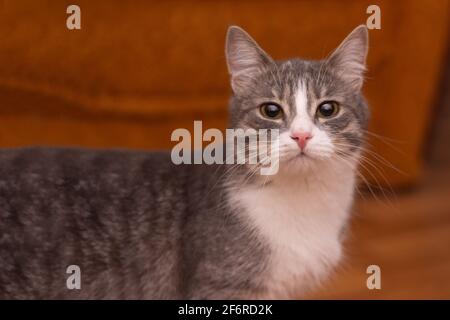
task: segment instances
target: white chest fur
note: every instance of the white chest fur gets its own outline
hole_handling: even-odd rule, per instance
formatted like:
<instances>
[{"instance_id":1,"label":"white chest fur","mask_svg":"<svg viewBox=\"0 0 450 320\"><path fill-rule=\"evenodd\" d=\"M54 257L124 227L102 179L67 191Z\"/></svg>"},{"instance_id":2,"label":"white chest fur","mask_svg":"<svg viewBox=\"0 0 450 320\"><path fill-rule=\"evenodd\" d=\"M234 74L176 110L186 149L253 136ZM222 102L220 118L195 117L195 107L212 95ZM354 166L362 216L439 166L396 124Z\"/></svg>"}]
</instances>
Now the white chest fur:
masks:
<instances>
[{"instance_id":1,"label":"white chest fur","mask_svg":"<svg viewBox=\"0 0 450 320\"><path fill-rule=\"evenodd\" d=\"M272 183L264 187L256 187L244 188L232 197L238 202L252 223L267 242L271 249L269 272L265 279L268 292L264 298L287 298L304 293L326 276L331 267L337 263L341 256L341 243L339 239L339 235L343 227L347 222L352 201L355 177L351 169L345 168L330 168L320 171L319 175L280 176L275 178Z\"/></svg>"}]
</instances>

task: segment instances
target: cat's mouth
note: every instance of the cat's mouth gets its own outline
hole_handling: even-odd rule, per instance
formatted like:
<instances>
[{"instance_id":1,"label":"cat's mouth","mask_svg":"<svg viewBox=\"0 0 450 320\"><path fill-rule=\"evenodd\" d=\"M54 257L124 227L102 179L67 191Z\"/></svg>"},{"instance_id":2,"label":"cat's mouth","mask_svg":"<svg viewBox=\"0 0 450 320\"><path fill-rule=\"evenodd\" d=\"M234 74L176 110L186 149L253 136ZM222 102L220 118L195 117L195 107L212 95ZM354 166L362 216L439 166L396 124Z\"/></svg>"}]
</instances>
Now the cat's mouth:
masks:
<instances>
[{"instance_id":1,"label":"cat's mouth","mask_svg":"<svg viewBox=\"0 0 450 320\"><path fill-rule=\"evenodd\" d=\"M284 161L289 162L301 162L309 160L311 160L314 158L309 154L302 150L302 151L297 152L292 155L288 157L286 157Z\"/></svg>"},{"instance_id":2,"label":"cat's mouth","mask_svg":"<svg viewBox=\"0 0 450 320\"><path fill-rule=\"evenodd\" d=\"M294 153L296 153L296 157L299 158L313 158L313 157L310 151L303 149L299 149L299 150Z\"/></svg>"},{"instance_id":3,"label":"cat's mouth","mask_svg":"<svg viewBox=\"0 0 450 320\"><path fill-rule=\"evenodd\" d=\"M323 161L327 161L330 157L332 155L320 155L313 151L303 150L299 150L295 152L285 156L280 159L281 161L289 165L293 165L308 166L312 164L315 164Z\"/></svg>"}]
</instances>

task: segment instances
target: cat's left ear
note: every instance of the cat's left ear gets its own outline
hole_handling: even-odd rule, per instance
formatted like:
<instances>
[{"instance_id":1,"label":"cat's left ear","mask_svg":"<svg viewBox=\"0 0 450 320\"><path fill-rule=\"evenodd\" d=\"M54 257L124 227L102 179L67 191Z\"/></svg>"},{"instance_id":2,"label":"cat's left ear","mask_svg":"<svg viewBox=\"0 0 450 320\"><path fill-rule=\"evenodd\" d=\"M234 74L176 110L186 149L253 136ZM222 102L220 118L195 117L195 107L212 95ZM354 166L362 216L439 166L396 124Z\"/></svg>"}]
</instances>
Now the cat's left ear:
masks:
<instances>
[{"instance_id":1,"label":"cat's left ear","mask_svg":"<svg viewBox=\"0 0 450 320\"><path fill-rule=\"evenodd\" d=\"M249 34L242 29L236 26L231 26L228 30L226 38L226 45L225 50L227 62L228 70L231 77L231 84L233 91L237 94L244 93L251 88L254 80L261 72L274 63L272 59L256 42Z\"/></svg>"},{"instance_id":2,"label":"cat's left ear","mask_svg":"<svg viewBox=\"0 0 450 320\"><path fill-rule=\"evenodd\" d=\"M366 69L366 59L368 51L368 31L366 25L360 25L353 30L343 41L335 51L331 55L327 62L328 65L332 67L343 80L348 82L355 90L360 90L362 86L364 78L364 73Z\"/></svg>"}]
</instances>

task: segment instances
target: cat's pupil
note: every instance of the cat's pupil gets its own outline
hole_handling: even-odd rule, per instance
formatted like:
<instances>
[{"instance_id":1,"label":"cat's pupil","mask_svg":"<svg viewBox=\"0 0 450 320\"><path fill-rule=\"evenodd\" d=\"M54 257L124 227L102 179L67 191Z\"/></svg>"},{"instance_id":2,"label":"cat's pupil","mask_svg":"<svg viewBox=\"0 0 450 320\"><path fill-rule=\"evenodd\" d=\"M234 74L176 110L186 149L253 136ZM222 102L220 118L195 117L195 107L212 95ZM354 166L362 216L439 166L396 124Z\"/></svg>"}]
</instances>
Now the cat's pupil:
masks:
<instances>
[{"instance_id":1,"label":"cat's pupil","mask_svg":"<svg viewBox=\"0 0 450 320\"><path fill-rule=\"evenodd\" d=\"M337 109L336 104L333 102L325 102L320 105L318 110L319 114L323 117L330 117L334 115L336 113Z\"/></svg>"},{"instance_id":2,"label":"cat's pupil","mask_svg":"<svg viewBox=\"0 0 450 320\"><path fill-rule=\"evenodd\" d=\"M266 104L262 106L262 113L266 116L270 118L275 118L279 117L281 110L281 109L278 105L274 104Z\"/></svg>"}]
</instances>

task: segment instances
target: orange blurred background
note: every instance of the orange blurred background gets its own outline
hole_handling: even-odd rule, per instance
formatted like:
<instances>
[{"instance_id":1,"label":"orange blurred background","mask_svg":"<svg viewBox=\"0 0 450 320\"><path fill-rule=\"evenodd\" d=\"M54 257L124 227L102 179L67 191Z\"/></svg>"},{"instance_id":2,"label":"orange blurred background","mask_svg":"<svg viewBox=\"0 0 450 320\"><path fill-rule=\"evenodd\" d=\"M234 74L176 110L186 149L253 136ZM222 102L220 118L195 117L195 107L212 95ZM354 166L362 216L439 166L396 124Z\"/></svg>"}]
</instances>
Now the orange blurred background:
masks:
<instances>
[{"instance_id":1,"label":"orange blurred background","mask_svg":"<svg viewBox=\"0 0 450 320\"><path fill-rule=\"evenodd\" d=\"M332 51L355 26L367 21L366 9L373 1L140 1L76 1L81 9L81 30L67 30L66 23L68 1L8 1L1 1L0 36L2 40L0 54L0 146L51 145L75 145L97 147L166 148L171 147L170 134L177 127L192 127L193 120L203 120L206 126L225 128L227 123L227 102L230 92L224 56L224 38L227 27L234 24L244 27L274 58L281 59L297 56L316 59L322 58ZM445 0L424 1L418 0L398 1L375 1L381 10L381 30L371 30L367 80L365 90L372 109L371 131L393 140L370 138L373 149L405 174L384 167L385 174L392 185L413 184L421 174L423 145L437 91L447 47L448 33L449 2ZM389 141L399 142L400 153L388 145Z\"/></svg>"},{"instance_id":2,"label":"orange blurred background","mask_svg":"<svg viewBox=\"0 0 450 320\"><path fill-rule=\"evenodd\" d=\"M450 209L443 194L450 190L448 185L438 189L435 177L427 190L430 179L425 166L426 152L430 150L435 126L445 127L435 106L448 109L450 99L444 100L444 90L448 90L449 77L444 78L448 63L450 0L429 0L367 1L363 0L279 1L109 1L105 0L87 1L2 0L0 7L0 148L34 145L138 148L143 149L171 148L170 133L177 128L192 128L194 120L203 120L205 127L225 128L227 124L227 105L230 92L224 54L224 42L227 26L235 24L247 30L267 52L278 60L296 56L313 59L323 58L335 48L353 28L367 21L366 8L373 3L381 7L381 30L371 30L367 80L364 89L372 110L370 148L394 167L376 157L371 158L381 170L371 170L365 175L374 185L415 188L413 192L392 200L395 210L391 211L377 202L361 199L356 206L364 218L355 222L355 240L350 247L358 256L349 260L350 275L342 275L331 287L332 297L372 297L365 286L365 266L380 260L383 265L392 290L375 297L431 297L450 297L450 241ZM401 279L408 262L420 274L428 275L435 286L421 286L420 278L412 286ZM81 30L67 30L66 25L66 7L76 3L81 9ZM438 148L449 148L443 143ZM326 293L317 297L330 297Z\"/></svg>"}]
</instances>

